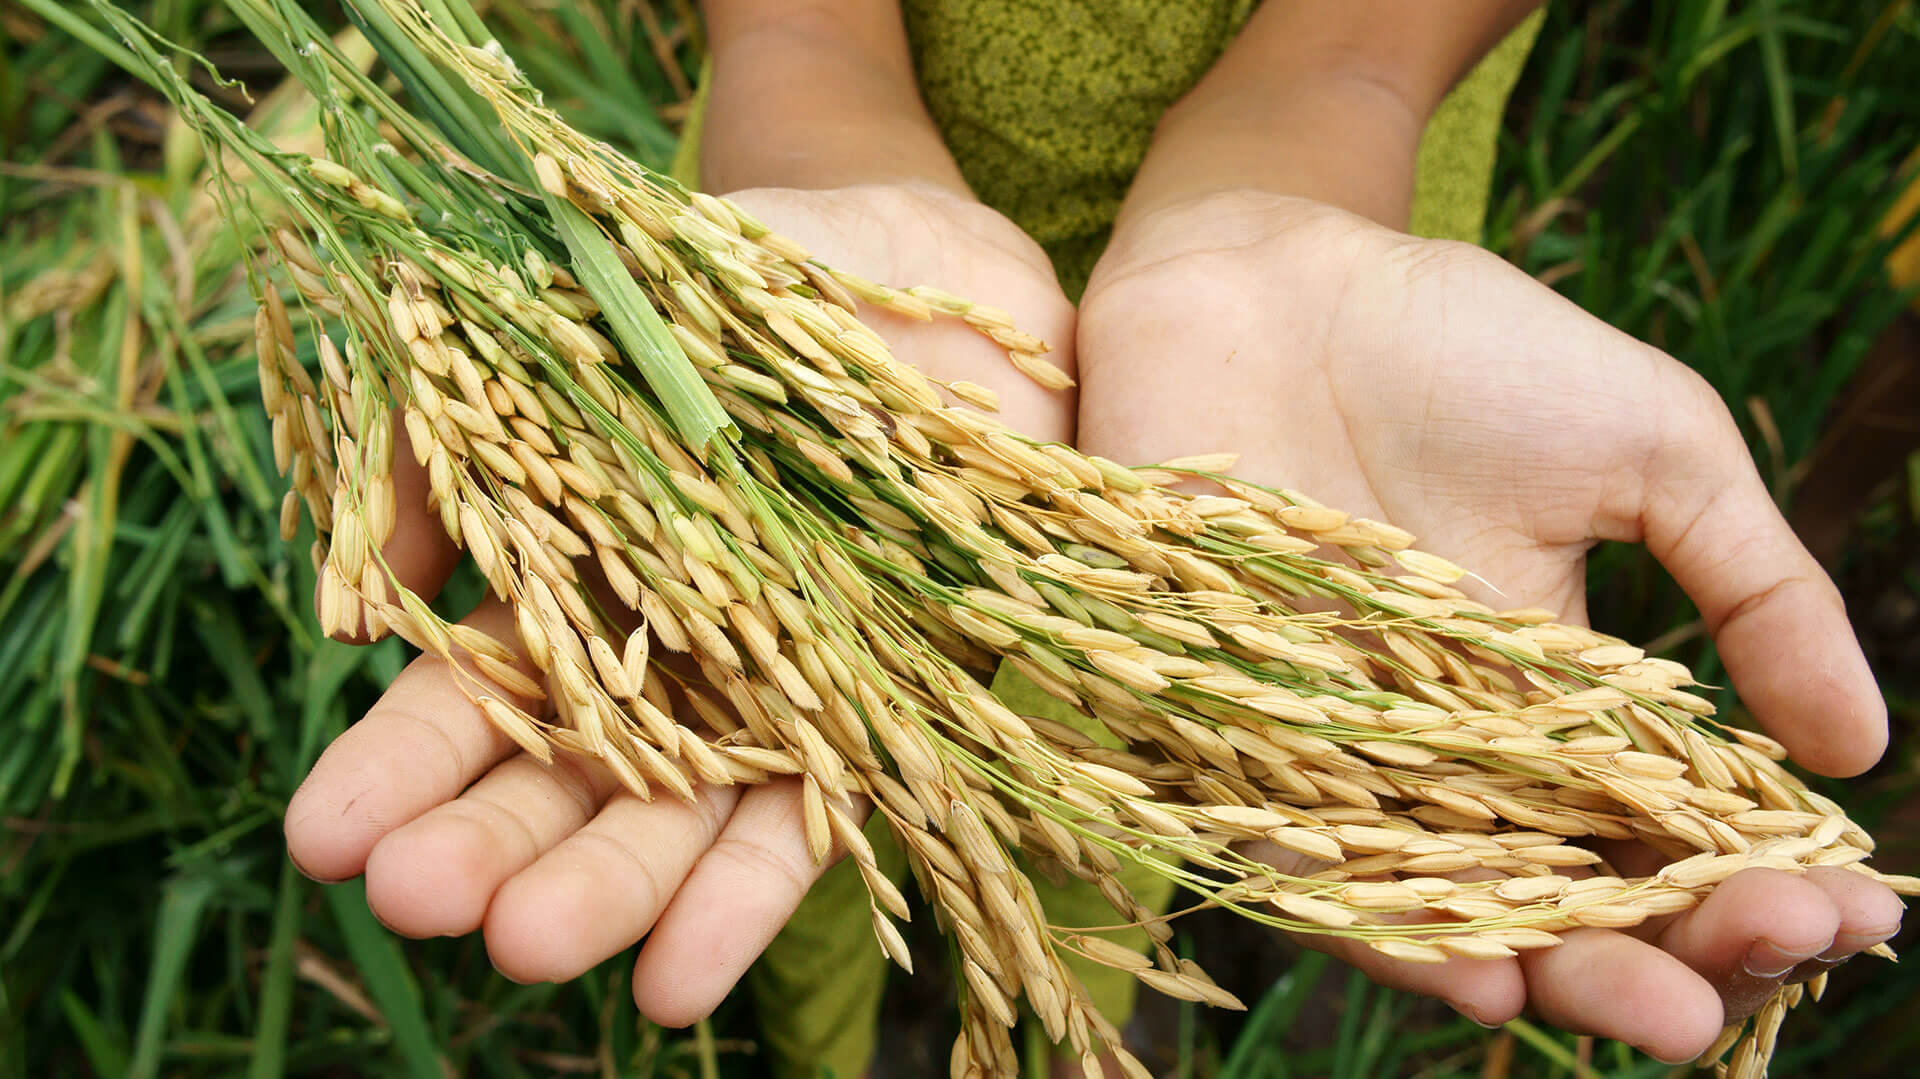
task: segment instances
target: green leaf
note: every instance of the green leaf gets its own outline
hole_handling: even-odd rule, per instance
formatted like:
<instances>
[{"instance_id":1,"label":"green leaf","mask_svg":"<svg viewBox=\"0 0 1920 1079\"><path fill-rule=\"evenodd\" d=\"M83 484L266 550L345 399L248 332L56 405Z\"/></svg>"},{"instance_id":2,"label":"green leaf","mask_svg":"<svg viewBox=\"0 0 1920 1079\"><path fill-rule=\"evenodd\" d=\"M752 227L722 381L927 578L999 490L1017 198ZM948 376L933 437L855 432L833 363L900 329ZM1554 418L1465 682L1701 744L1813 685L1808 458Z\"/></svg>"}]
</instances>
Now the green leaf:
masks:
<instances>
[{"instance_id":1,"label":"green leaf","mask_svg":"<svg viewBox=\"0 0 1920 1079\"><path fill-rule=\"evenodd\" d=\"M429 57L422 53L380 2L357 0L348 4L347 11L409 93L409 101L424 113L442 137L479 165L499 175L521 181L529 177L522 158L502 134L499 125L488 120L491 112L467 86L450 79ZM457 28L445 27L457 36Z\"/></svg>"},{"instance_id":2,"label":"green leaf","mask_svg":"<svg viewBox=\"0 0 1920 1079\"><path fill-rule=\"evenodd\" d=\"M96 1073L105 1076L126 1075L127 1071L125 1050L118 1043L113 1031L104 1023L70 990L63 990L60 997L60 1007L78 1044Z\"/></svg>"},{"instance_id":3,"label":"green leaf","mask_svg":"<svg viewBox=\"0 0 1920 1079\"><path fill-rule=\"evenodd\" d=\"M1599 1073L1590 1065L1579 1060L1571 1050L1552 1035L1523 1019L1516 1018L1505 1025L1505 1029L1512 1033L1521 1041L1529 1045L1559 1067L1570 1072L1578 1079L1601 1079Z\"/></svg>"},{"instance_id":4,"label":"green leaf","mask_svg":"<svg viewBox=\"0 0 1920 1079\"><path fill-rule=\"evenodd\" d=\"M1770 107L1783 168L1790 184L1795 181L1799 170L1797 132L1791 82L1781 38L1779 0L1761 0L1762 19L1759 31L1759 42Z\"/></svg>"},{"instance_id":5,"label":"green leaf","mask_svg":"<svg viewBox=\"0 0 1920 1079\"><path fill-rule=\"evenodd\" d=\"M189 602L194 630L206 646L206 655L226 677L228 688L253 732L261 738L272 738L274 731L276 711L272 695L256 664L254 656L258 644L250 644L242 635L237 614L225 599L210 599Z\"/></svg>"},{"instance_id":6,"label":"green leaf","mask_svg":"<svg viewBox=\"0 0 1920 1079\"><path fill-rule=\"evenodd\" d=\"M1313 995L1329 963L1328 956L1318 952L1306 952L1276 981L1248 1016L1240 1034L1222 1067L1219 1079L1245 1079L1248 1070L1261 1047L1278 1042L1288 1031Z\"/></svg>"},{"instance_id":7,"label":"green leaf","mask_svg":"<svg viewBox=\"0 0 1920 1079\"><path fill-rule=\"evenodd\" d=\"M64 0L19 0L23 5L96 52L107 57L124 69L135 72L140 65L133 55L71 9L70 4Z\"/></svg>"},{"instance_id":8,"label":"green leaf","mask_svg":"<svg viewBox=\"0 0 1920 1079\"><path fill-rule=\"evenodd\" d=\"M344 936L349 954L393 1036L393 1041L408 1074L415 1079L444 1079L448 1065L433 1035L422 1002L421 994L397 942L373 917L366 904L363 881L356 880L324 888L325 898Z\"/></svg>"},{"instance_id":9,"label":"green leaf","mask_svg":"<svg viewBox=\"0 0 1920 1079\"><path fill-rule=\"evenodd\" d=\"M704 453L717 434L738 432L645 295L621 263L610 241L587 215L568 202L542 190L550 214L571 255L573 272L601 309L624 350L662 402L682 442L697 453Z\"/></svg>"},{"instance_id":10,"label":"green leaf","mask_svg":"<svg viewBox=\"0 0 1920 1079\"><path fill-rule=\"evenodd\" d=\"M156 921L155 942L131 1060L125 1072L127 1079L153 1079L158 1073L169 1011L185 980L187 959L198 937L200 920L216 891L216 878L197 875L172 879L164 888Z\"/></svg>"},{"instance_id":11,"label":"green leaf","mask_svg":"<svg viewBox=\"0 0 1920 1079\"><path fill-rule=\"evenodd\" d=\"M292 790L305 775L325 743L338 733L340 725L340 690L354 673L391 645L385 643L372 647L349 645L323 638L316 646L308 659L301 699L301 721L292 756L285 775L285 789Z\"/></svg>"},{"instance_id":12,"label":"green leaf","mask_svg":"<svg viewBox=\"0 0 1920 1079\"><path fill-rule=\"evenodd\" d=\"M259 1015L254 1027L247 1079L278 1079L284 1072L294 978L294 947L299 935L302 903L308 886L289 859L282 859L278 895L276 900L267 956L259 993Z\"/></svg>"}]
</instances>

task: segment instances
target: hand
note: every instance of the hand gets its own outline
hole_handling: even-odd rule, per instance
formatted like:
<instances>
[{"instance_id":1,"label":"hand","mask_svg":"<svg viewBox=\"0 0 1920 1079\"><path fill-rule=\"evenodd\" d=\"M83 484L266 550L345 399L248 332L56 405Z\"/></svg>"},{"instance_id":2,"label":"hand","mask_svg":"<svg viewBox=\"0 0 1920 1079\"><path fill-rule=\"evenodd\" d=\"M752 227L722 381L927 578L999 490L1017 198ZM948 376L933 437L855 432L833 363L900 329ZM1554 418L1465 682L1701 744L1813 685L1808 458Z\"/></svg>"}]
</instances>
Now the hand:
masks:
<instances>
[{"instance_id":1,"label":"hand","mask_svg":"<svg viewBox=\"0 0 1920 1079\"><path fill-rule=\"evenodd\" d=\"M1584 556L1598 539L1645 542L1698 603L1742 698L1803 765L1825 774L1852 775L1873 764L1886 745L1885 711L1834 588L1778 515L1725 408L1708 385L1674 360L1602 324L1490 254L1464 245L1419 241L1315 203L1240 190L1187 197L1126 219L1094 276L1080 310L1081 448L1133 464L1222 449L1241 453L1238 475L1297 488L1332 505L1410 528L1428 549L1482 575L1486 601L1505 607L1545 606L1583 620ZM1696 910L1630 934L1580 929L1557 948L1507 961L1410 966L1334 942L1317 941L1385 983L1442 997L1482 1023L1501 1023L1529 1004L1560 1026L1622 1039L1670 1061L1698 1055L1727 1021L1745 1016L1790 974L1797 977L1893 935L1902 906L1888 889L1843 870L1817 870L1802 877L1755 869L1729 879ZM1651 872L1644 850L1607 852L1625 872Z\"/></svg>"},{"instance_id":2,"label":"hand","mask_svg":"<svg viewBox=\"0 0 1920 1079\"><path fill-rule=\"evenodd\" d=\"M808 854L797 782L778 781L752 787L700 787L691 806L666 795L646 803L620 788L601 765L561 755L548 766L517 750L470 702L442 659L423 656L408 667L367 715L329 746L290 803L285 824L289 853L306 874L325 881L365 874L369 906L385 925L413 938L482 932L496 969L516 982L569 980L647 936L634 970L634 998L647 1018L673 1027L709 1014L779 929L822 869ZM751 212L832 264L881 282L930 285L1011 311L1022 327L1061 346L1051 359L1071 367L1072 313L1039 249L1012 225L973 201L929 186L895 185L821 191L755 190L734 197ZM863 313L901 357L937 378L970 380L999 390L1009 419L1039 438L1068 439L1074 402L1028 383L989 341L953 319L919 323L881 312ZM407 586L429 598L440 590L458 559L427 504L425 477L405 452L397 454L398 523L384 556ZM518 643L510 612L491 598L465 620L501 642Z\"/></svg>"}]
</instances>

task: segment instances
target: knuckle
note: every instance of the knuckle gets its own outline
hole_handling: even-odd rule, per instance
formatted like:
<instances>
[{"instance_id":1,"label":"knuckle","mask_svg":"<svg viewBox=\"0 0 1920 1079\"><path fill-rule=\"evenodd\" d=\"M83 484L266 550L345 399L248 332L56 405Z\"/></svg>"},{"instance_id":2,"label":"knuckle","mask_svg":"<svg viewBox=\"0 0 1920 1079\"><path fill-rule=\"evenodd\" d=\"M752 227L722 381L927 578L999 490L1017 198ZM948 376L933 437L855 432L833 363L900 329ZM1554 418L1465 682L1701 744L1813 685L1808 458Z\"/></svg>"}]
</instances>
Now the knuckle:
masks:
<instances>
[{"instance_id":1,"label":"knuckle","mask_svg":"<svg viewBox=\"0 0 1920 1079\"><path fill-rule=\"evenodd\" d=\"M756 887L775 882L797 896L809 889L818 872L810 860L803 860L784 848L776 849L758 840L723 836L713 847L707 857L719 861L722 867L737 873L743 882Z\"/></svg>"},{"instance_id":2,"label":"knuckle","mask_svg":"<svg viewBox=\"0 0 1920 1079\"><path fill-rule=\"evenodd\" d=\"M361 722L388 728L398 736L390 760L405 762L408 770L426 770L436 790L456 790L462 785L459 778L467 774L467 754L457 740L439 723L416 709L383 700L375 705Z\"/></svg>"},{"instance_id":3,"label":"knuckle","mask_svg":"<svg viewBox=\"0 0 1920 1079\"><path fill-rule=\"evenodd\" d=\"M542 846L539 830L523 809L511 802L485 793L470 793L448 804L448 811L458 817L464 817L483 832L489 843L502 845L512 842L517 844L524 853L538 852Z\"/></svg>"},{"instance_id":4,"label":"knuckle","mask_svg":"<svg viewBox=\"0 0 1920 1079\"><path fill-rule=\"evenodd\" d=\"M723 827L732 814L738 798L737 789L707 786L700 788L695 799L687 808L692 815L703 848L711 846L721 834Z\"/></svg>"},{"instance_id":5,"label":"knuckle","mask_svg":"<svg viewBox=\"0 0 1920 1079\"><path fill-rule=\"evenodd\" d=\"M1479 246L1459 241L1423 238L1415 240L1401 240L1389 249L1389 260L1399 267L1409 285L1431 279L1448 280L1464 274L1483 273L1493 268L1504 273L1512 269L1509 264Z\"/></svg>"},{"instance_id":6,"label":"knuckle","mask_svg":"<svg viewBox=\"0 0 1920 1079\"><path fill-rule=\"evenodd\" d=\"M1809 588L1819 589L1816 582L1806 576L1790 575L1778 578L1763 586L1742 596L1726 609L1707 616L1709 630L1716 634L1728 627L1739 623L1756 613L1766 609L1796 592ZM1727 552L1726 562L1735 563L1741 560L1742 551L1750 543L1739 542Z\"/></svg>"},{"instance_id":7,"label":"knuckle","mask_svg":"<svg viewBox=\"0 0 1920 1079\"><path fill-rule=\"evenodd\" d=\"M1665 450L1667 459L1662 463L1679 474L1723 482L1744 471L1753 471L1752 459L1738 424L1719 391L1703 375L1651 346L1644 346L1660 377L1650 401L1669 419L1663 424L1642 426L1646 437L1658 439L1657 449Z\"/></svg>"},{"instance_id":8,"label":"knuckle","mask_svg":"<svg viewBox=\"0 0 1920 1079\"><path fill-rule=\"evenodd\" d=\"M591 817L604 801L608 786L597 766L586 759L568 753L557 753L551 762L543 764L529 757L524 758L529 765L539 769L545 782L555 788L564 799L574 807L576 820L583 822Z\"/></svg>"},{"instance_id":9,"label":"knuckle","mask_svg":"<svg viewBox=\"0 0 1920 1079\"><path fill-rule=\"evenodd\" d=\"M623 888L641 899L637 905L640 909L656 912L662 909L680 883L679 879L669 880L661 867L618 837L599 830L588 829L576 833L568 842L578 845L591 861L601 862L611 872L602 876L621 880Z\"/></svg>"}]
</instances>

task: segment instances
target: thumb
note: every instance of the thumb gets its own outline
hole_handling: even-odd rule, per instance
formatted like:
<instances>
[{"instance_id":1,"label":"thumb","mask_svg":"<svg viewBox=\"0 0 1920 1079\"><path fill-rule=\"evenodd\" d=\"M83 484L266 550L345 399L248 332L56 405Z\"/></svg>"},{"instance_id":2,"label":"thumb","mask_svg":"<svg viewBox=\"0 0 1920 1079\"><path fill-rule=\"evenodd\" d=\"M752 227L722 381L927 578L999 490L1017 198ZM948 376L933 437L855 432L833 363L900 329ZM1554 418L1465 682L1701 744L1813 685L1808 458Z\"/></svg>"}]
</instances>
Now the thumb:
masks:
<instances>
[{"instance_id":1,"label":"thumb","mask_svg":"<svg viewBox=\"0 0 1920 1079\"><path fill-rule=\"evenodd\" d=\"M1851 627L1839 591L1787 525L1759 476L1736 425L1715 392L1699 377L1668 359L1662 367L1678 385L1664 387L1656 400L1665 402L1639 488L1634 529L1640 537L1698 606L1736 688L1765 730L1785 745L1796 762L1825 776L1848 776L1867 770L1879 759L1887 743L1886 707Z\"/></svg>"}]
</instances>

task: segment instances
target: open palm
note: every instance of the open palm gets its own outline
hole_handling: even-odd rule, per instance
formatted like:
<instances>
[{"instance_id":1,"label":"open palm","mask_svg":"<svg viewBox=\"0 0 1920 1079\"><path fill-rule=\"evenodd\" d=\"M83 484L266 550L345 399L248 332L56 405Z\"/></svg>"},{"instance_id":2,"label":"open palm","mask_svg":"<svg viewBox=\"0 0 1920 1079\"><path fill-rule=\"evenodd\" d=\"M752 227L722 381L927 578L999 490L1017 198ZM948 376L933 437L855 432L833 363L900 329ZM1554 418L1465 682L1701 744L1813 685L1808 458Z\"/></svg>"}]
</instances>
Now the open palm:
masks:
<instances>
[{"instance_id":1,"label":"open palm","mask_svg":"<svg viewBox=\"0 0 1920 1079\"><path fill-rule=\"evenodd\" d=\"M1236 475L1297 488L1342 509L1387 520L1418 533L1422 546L1478 573L1482 600L1507 608L1546 606L1583 620L1585 554L1601 538L1645 542L1698 603L1744 701L1802 765L1827 774L1853 774L1873 764L1885 746L1885 712L1832 585L1788 530L1765 491L1736 428L1713 390L1681 364L1595 320L1487 252L1464 245L1415 240L1325 206L1251 192L1220 192L1161 209L1124 226L1096 271L1080 311L1081 447L1132 464L1221 449L1242 454ZM1698 1054L1726 1019L1742 1017L1779 984L1892 935L1901 909L1892 893L1851 873L1819 870L1802 878L1753 870L1726 881L1699 910L1629 935L1579 930L1561 947L1516 961L1413 967L1349 948L1342 953L1384 981L1444 997L1485 1022L1501 1021L1528 1003L1564 1025L1621 1038L1671 1060ZM1609 852L1630 872L1636 852Z\"/></svg>"},{"instance_id":2,"label":"open palm","mask_svg":"<svg viewBox=\"0 0 1920 1079\"><path fill-rule=\"evenodd\" d=\"M634 973L634 998L649 1019L682 1026L708 1014L770 941L823 868L809 856L798 784L779 780L747 788L699 786L691 804L667 796L646 802L621 789L604 766L563 756L546 765L521 752L476 709L443 660L426 655L409 666L366 716L330 745L288 806L285 826L290 854L305 872L328 881L366 874L369 906L389 928L416 937L482 932L496 968L516 981L568 981L646 937ZM830 264L886 282L933 285L1010 311L1024 327L1061 344L1050 360L1071 366L1072 312L1037 245L1003 218L977 203L929 188L893 185L810 191L764 189L739 193L735 201ZM879 310L862 314L904 359L937 378L970 380L999 390L1006 413L1040 438L1069 438L1073 401L1042 390L1012 370L1003 351L955 319L921 323ZM444 585L458 559L427 502L425 477L404 452L397 455L398 521L383 558L409 588L430 598ZM516 642L511 612L489 599L465 621L503 642Z\"/></svg>"}]
</instances>

